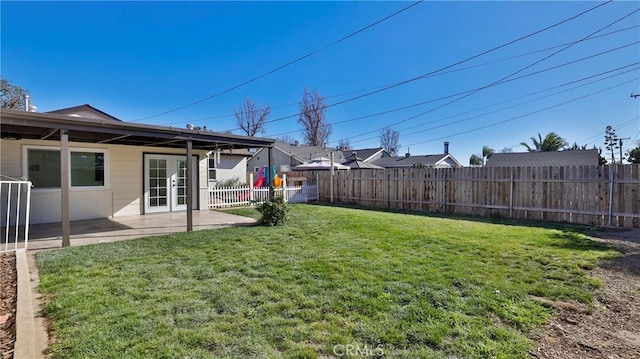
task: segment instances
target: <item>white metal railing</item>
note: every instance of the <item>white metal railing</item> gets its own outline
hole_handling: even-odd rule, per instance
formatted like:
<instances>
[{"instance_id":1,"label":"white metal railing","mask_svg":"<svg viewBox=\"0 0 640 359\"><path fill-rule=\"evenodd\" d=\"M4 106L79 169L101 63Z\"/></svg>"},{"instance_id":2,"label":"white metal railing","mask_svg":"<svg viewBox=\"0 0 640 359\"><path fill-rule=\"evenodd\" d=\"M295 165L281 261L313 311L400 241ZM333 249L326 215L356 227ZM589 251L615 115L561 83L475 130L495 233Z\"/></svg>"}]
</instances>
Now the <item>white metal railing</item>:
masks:
<instances>
[{"instance_id":1,"label":"white metal railing","mask_svg":"<svg viewBox=\"0 0 640 359\"><path fill-rule=\"evenodd\" d=\"M265 202L269 197L269 187L239 186L241 187L213 187L209 188L209 208L223 208L254 205ZM283 181L283 187L274 188L274 196L282 196L286 202L293 203L301 203L318 200L319 197L317 185L285 186L286 176Z\"/></svg>"},{"instance_id":2,"label":"white metal railing","mask_svg":"<svg viewBox=\"0 0 640 359\"><path fill-rule=\"evenodd\" d=\"M8 181L4 180L0 182L0 224L2 239L2 245L0 245L0 252L15 251L18 247L20 241L24 241L24 247L26 250L28 245L29 231L30 199L32 183L29 181L12 180Z\"/></svg>"}]
</instances>

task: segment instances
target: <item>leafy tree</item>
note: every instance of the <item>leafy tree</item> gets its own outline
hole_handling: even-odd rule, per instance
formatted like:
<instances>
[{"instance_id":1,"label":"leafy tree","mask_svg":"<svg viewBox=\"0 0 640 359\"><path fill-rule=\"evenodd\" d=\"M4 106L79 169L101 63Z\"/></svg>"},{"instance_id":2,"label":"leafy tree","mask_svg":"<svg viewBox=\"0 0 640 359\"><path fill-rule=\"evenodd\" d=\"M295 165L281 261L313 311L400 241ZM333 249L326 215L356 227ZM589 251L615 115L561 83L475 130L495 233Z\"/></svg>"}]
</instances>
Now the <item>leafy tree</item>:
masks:
<instances>
[{"instance_id":1,"label":"leafy tree","mask_svg":"<svg viewBox=\"0 0 640 359\"><path fill-rule=\"evenodd\" d=\"M380 139L380 143L381 147L385 150L392 156L396 156L400 148L399 137L399 132L391 129L390 127L385 127L381 132Z\"/></svg>"},{"instance_id":2,"label":"leafy tree","mask_svg":"<svg viewBox=\"0 0 640 359\"><path fill-rule=\"evenodd\" d=\"M24 89L19 86L11 84L11 82L3 78L0 78L0 88L1 108L13 109L26 110L25 107L25 95L29 95L29 91Z\"/></svg>"},{"instance_id":3,"label":"leafy tree","mask_svg":"<svg viewBox=\"0 0 640 359\"><path fill-rule=\"evenodd\" d=\"M324 98L319 95L317 91L311 92L304 86L302 101L299 106L300 111L298 121L303 127L303 136L306 143L310 145L320 146L326 143L332 131L332 126L326 122L325 113L326 106L324 102Z\"/></svg>"},{"instance_id":4,"label":"leafy tree","mask_svg":"<svg viewBox=\"0 0 640 359\"><path fill-rule=\"evenodd\" d=\"M471 166L479 166L483 165L483 161L481 157L475 154L473 154L470 156L469 163Z\"/></svg>"},{"instance_id":5,"label":"leafy tree","mask_svg":"<svg viewBox=\"0 0 640 359\"><path fill-rule=\"evenodd\" d=\"M627 161L634 164L640 164L640 146L629 151L628 154Z\"/></svg>"},{"instance_id":6,"label":"leafy tree","mask_svg":"<svg viewBox=\"0 0 640 359\"><path fill-rule=\"evenodd\" d=\"M521 145L527 148L527 151L532 152L538 151L541 152L548 152L559 151L568 144L562 137L553 132L548 133L543 140L542 136L538 132L538 139L531 137L531 140L533 144L533 148L528 143L522 142Z\"/></svg>"},{"instance_id":7,"label":"leafy tree","mask_svg":"<svg viewBox=\"0 0 640 359\"><path fill-rule=\"evenodd\" d=\"M234 113L238 125L246 135L252 137L259 133L263 133L265 130L265 123L271 110L269 106L259 107L250 99L248 97L245 101Z\"/></svg>"},{"instance_id":8,"label":"leafy tree","mask_svg":"<svg viewBox=\"0 0 640 359\"><path fill-rule=\"evenodd\" d=\"M482 165L486 165L486 161L492 156L495 151L491 148L487 146L483 146L482 153Z\"/></svg>"}]
</instances>

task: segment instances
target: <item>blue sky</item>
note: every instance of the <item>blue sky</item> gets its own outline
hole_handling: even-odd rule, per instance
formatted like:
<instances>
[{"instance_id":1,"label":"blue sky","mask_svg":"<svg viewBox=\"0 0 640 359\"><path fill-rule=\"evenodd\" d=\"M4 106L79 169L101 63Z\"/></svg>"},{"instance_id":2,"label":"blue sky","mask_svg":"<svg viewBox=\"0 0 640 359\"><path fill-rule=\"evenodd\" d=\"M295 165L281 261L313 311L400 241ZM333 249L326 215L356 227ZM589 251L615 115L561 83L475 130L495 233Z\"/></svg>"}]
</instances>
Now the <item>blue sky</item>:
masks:
<instances>
[{"instance_id":1,"label":"blue sky","mask_svg":"<svg viewBox=\"0 0 640 359\"><path fill-rule=\"evenodd\" d=\"M189 123L220 132L236 128L233 112L247 98L272 107L270 121L296 114L304 85L319 92L330 104L442 68L570 17L599 4L595 2L425 2L317 54L249 84L193 106L161 116L150 117L202 99L264 73L338 39L411 4L405 2L1 2L1 76L30 91L39 112L87 103L126 121L183 127ZM539 61L561 49L560 45L578 41L637 9L639 3L618 1L606 5L559 26L467 62L443 73L326 109L327 120L334 124L329 146L348 138L353 148L378 147L380 129L389 125L400 132L401 153L424 154L442 153L442 141L449 141L452 154L463 164L485 144L497 150L511 146L516 153L525 149L517 144L534 136L554 131L572 143L602 146L605 126L614 125L619 136L640 140L640 99L629 98L631 93L640 93L640 11L598 33L601 37L580 42L545 60ZM263 137L281 136L302 139L295 117L268 123ZM456 97L436 99L481 88L533 64L541 61L512 77L535 74L484 89L444 106ZM381 112L386 114L356 119ZM387 111L413 105L403 110Z\"/></svg>"}]
</instances>

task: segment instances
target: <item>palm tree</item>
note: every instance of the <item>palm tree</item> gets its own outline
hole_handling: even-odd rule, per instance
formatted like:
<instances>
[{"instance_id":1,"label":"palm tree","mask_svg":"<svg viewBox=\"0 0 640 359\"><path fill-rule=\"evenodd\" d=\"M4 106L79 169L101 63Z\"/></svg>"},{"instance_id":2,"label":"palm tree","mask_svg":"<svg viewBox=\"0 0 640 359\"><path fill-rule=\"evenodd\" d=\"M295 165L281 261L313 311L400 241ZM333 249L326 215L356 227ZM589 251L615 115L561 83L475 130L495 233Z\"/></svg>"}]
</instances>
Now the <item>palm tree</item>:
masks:
<instances>
[{"instance_id":1,"label":"palm tree","mask_svg":"<svg viewBox=\"0 0 640 359\"><path fill-rule=\"evenodd\" d=\"M491 156L495 151L491 148L487 146L483 146L482 153L482 159L483 165L486 165L486 162Z\"/></svg>"},{"instance_id":2,"label":"palm tree","mask_svg":"<svg viewBox=\"0 0 640 359\"><path fill-rule=\"evenodd\" d=\"M547 152L558 151L567 145L566 140L561 137L553 132L548 133L543 140L539 132L538 134L538 139L531 137L531 139L534 147L530 147L528 143L522 142L521 145L527 148L527 151L532 152L538 151L541 152Z\"/></svg>"}]
</instances>

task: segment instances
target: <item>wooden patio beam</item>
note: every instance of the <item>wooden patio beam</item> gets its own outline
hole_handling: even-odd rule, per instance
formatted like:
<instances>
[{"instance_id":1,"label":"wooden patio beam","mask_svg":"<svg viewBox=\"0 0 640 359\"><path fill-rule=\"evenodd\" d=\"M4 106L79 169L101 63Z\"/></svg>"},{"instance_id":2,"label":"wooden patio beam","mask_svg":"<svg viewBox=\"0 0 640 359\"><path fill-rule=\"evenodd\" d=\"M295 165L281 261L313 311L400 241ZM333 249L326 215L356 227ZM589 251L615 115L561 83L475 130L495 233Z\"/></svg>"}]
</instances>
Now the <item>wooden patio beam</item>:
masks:
<instances>
[{"instance_id":1,"label":"wooden patio beam","mask_svg":"<svg viewBox=\"0 0 640 359\"><path fill-rule=\"evenodd\" d=\"M69 135L68 130L62 129L60 132L60 139L61 143L60 148L60 160L61 192L61 214L62 236L62 247L70 247L70 236L69 193L70 184L69 181L69 163L70 165L68 139Z\"/></svg>"},{"instance_id":2,"label":"wooden patio beam","mask_svg":"<svg viewBox=\"0 0 640 359\"><path fill-rule=\"evenodd\" d=\"M187 232L191 232L193 229L193 195L194 191L193 184L193 176L192 153L192 140L188 139L186 142L186 164L187 168L186 185L186 190L187 218Z\"/></svg>"}]
</instances>

